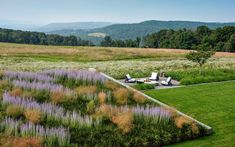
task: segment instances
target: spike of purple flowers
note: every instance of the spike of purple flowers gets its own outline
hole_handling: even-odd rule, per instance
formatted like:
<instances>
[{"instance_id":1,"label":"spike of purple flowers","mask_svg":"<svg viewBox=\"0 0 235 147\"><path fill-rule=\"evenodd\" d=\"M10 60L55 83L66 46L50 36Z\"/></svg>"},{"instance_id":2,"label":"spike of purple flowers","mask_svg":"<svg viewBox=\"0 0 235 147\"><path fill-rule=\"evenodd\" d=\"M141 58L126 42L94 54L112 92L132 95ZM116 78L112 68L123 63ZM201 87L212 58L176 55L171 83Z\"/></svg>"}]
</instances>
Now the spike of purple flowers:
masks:
<instances>
[{"instance_id":1,"label":"spike of purple flowers","mask_svg":"<svg viewBox=\"0 0 235 147\"><path fill-rule=\"evenodd\" d=\"M16 133L13 135L17 136L20 134L21 136L32 137L42 137L46 139L47 141L52 142L58 141L59 146L64 146L69 145L70 139L70 134L68 130L62 127L54 128L50 128L44 127L40 125L34 125L33 123L29 123L21 124L21 122L20 121L16 121L10 118L5 118L0 124L0 129L4 128L4 131L7 127L9 130L9 128L13 129L10 131L18 132L19 129L19 134L17 133L16 135Z\"/></svg>"},{"instance_id":2,"label":"spike of purple flowers","mask_svg":"<svg viewBox=\"0 0 235 147\"><path fill-rule=\"evenodd\" d=\"M20 80L31 80L45 82L51 82L55 80L50 76L43 74L31 72L19 72L9 71L5 71L4 74L5 78L11 80L15 79Z\"/></svg>"},{"instance_id":3,"label":"spike of purple flowers","mask_svg":"<svg viewBox=\"0 0 235 147\"><path fill-rule=\"evenodd\" d=\"M30 98L25 99L17 96L12 96L8 94L10 93L5 92L3 95L3 99L2 103L5 104L11 104L18 105L24 108L29 109L36 109L40 111L44 114L45 114L47 119L51 119L55 120L60 121L65 124L74 126L78 125L85 126L90 126L93 124L93 120L92 117L87 115L83 116L74 111L72 112L67 111L62 107L57 106L50 103L38 103Z\"/></svg>"},{"instance_id":4,"label":"spike of purple flowers","mask_svg":"<svg viewBox=\"0 0 235 147\"><path fill-rule=\"evenodd\" d=\"M98 72L83 70L53 70L49 71L46 71L42 73L50 75L57 77L65 77L77 80L82 80L96 82L103 82L105 81L105 77L103 76Z\"/></svg>"}]
</instances>

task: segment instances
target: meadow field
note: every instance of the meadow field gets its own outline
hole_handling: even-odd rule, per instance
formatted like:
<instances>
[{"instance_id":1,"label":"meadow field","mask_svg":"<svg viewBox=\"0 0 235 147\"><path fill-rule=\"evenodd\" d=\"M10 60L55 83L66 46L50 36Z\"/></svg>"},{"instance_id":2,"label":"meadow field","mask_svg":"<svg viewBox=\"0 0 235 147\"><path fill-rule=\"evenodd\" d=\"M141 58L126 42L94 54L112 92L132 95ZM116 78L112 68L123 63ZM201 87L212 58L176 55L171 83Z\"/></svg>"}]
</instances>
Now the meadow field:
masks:
<instances>
[{"instance_id":1,"label":"meadow field","mask_svg":"<svg viewBox=\"0 0 235 147\"><path fill-rule=\"evenodd\" d=\"M27 45L16 44L0 43L0 69L5 70L35 71L50 69L74 69L95 68L115 78L119 79L123 78L128 73L135 77L148 77L153 71L166 73L167 76L171 76L175 79L179 80L184 85L227 80L235 80L235 54L231 53L217 52L214 56L204 67L204 71L202 75L199 75L196 64L185 59L185 54L189 52L185 50L167 49L154 49L132 48L115 48L93 47L75 47L53 46Z\"/></svg>"},{"instance_id":2,"label":"meadow field","mask_svg":"<svg viewBox=\"0 0 235 147\"><path fill-rule=\"evenodd\" d=\"M137 78L146 77L150 76L152 71L160 72L164 72L166 76L170 76L181 82L181 85L189 85L214 82L222 82L222 84L218 83L193 86L187 86L182 88L161 90L156 90L146 91L147 94L165 103L170 105L208 125L213 127L214 133L210 136L194 141L175 144L179 146L208 146L213 145L232 146L232 141L234 138L234 127L231 123L234 119L227 109L233 111L234 103L234 82L223 83L223 81L230 81L235 80L235 53L231 53L217 52L205 65L202 74L199 74L198 67L195 63L186 60L185 55L190 51L175 49L155 49L133 48L115 48L93 47L83 47L53 46L29 45L20 44L0 43L0 70L7 71L21 71L38 72L58 69L75 70L94 68L111 76L117 79L122 79L128 73ZM124 140L119 135L120 142ZM225 136L224 132L228 132L228 136ZM224 117L227 121L222 121Z\"/></svg>"}]
</instances>

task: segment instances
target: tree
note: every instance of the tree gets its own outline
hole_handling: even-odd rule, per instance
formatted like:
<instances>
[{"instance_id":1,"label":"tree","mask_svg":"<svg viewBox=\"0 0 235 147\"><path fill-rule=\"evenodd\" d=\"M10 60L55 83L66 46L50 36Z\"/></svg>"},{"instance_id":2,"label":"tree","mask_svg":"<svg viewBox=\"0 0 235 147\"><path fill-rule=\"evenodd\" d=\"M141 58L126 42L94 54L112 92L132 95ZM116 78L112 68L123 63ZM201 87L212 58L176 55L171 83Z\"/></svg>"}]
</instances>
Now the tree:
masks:
<instances>
[{"instance_id":1,"label":"tree","mask_svg":"<svg viewBox=\"0 0 235 147\"><path fill-rule=\"evenodd\" d=\"M105 36L104 40L101 42L101 46L108 47L112 46L112 38L109 36Z\"/></svg>"},{"instance_id":2,"label":"tree","mask_svg":"<svg viewBox=\"0 0 235 147\"><path fill-rule=\"evenodd\" d=\"M227 43L226 42L224 46L225 50L226 51L231 52L235 52L235 34L234 34L230 36L230 38Z\"/></svg>"},{"instance_id":3,"label":"tree","mask_svg":"<svg viewBox=\"0 0 235 147\"><path fill-rule=\"evenodd\" d=\"M186 58L189 60L194 62L198 64L200 68L199 71L200 76L202 72L202 68L203 66L208 60L210 58L214 55L214 52L210 51L198 50L196 51L192 51L186 55Z\"/></svg>"}]
</instances>

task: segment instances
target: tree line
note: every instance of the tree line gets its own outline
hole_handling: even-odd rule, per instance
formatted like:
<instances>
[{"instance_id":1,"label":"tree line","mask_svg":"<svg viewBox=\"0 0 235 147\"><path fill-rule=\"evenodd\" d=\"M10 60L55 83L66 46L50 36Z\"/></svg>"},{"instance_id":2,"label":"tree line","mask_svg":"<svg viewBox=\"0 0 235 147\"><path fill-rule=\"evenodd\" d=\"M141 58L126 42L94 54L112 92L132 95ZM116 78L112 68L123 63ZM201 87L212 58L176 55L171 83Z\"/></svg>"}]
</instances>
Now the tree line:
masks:
<instances>
[{"instance_id":1,"label":"tree line","mask_svg":"<svg viewBox=\"0 0 235 147\"><path fill-rule=\"evenodd\" d=\"M114 40L109 36L105 36L103 41L102 41L100 45L106 47L140 47L141 40L142 39L138 37L134 40L129 39L127 40Z\"/></svg>"},{"instance_id":2,"label":"tree line","mask_svg":"<svg viewBox=\"0 0 235 147\"><path fill-rule=\"evenodd\" d=\"M82 40L82 39L75 36L64 36L56 35L52 34L48 35L44 33L37 32L33 32L16 30L6 29L1 29L0 27L0 42L16 43L27 44L47 45L56 45L75 46L91 46L95 45L91 42L86 40Z\"/></svg>"},{"instance_id":3,"label":"tree line","mask_svg":"<svg viewBox=\"0 0 235 147\"><path fill-rule=\"evenodd\" d=\"M143 47L158 48L167 48L186 49L199 49L203 48L206 50L222 51L231 52L235 52L235 27L231 26L226 26L222 28L218 28L214 30L209 29L207 26L201 26L194 30L196 31L183 29L175 31L170 29L171 30L162 30L156 33L150 34L144 37L143 40Z\"/></svg>"},{"instance_id":4,"label":"tree line","mask_svg":"<svg viewBox=\"0 0 235 147\"><path fill-rule=\"evenodd\" d=\"M109 47L134 47L157 48L164 48L187 49L195 49L202 48L206 50L222 51L231 52L235 52L235 27L231 26L226 26L222 28L218 28L214 30L211 29L206 26L201 26L193 30L188 29L172 30L173 29L164 30L145 36L142 39L138 37L136 39L120 40L112 40L111 36L107 36L101 41L100 46ZM0 42L19 43L31 44L48 45L56 45L79 46L94 46L93 42L85 40L75 36L62 36L53 34L49 35L44 33L37 32L19 31L21 30L2 29L0 27Z\"/></svg>"}]
</instances>

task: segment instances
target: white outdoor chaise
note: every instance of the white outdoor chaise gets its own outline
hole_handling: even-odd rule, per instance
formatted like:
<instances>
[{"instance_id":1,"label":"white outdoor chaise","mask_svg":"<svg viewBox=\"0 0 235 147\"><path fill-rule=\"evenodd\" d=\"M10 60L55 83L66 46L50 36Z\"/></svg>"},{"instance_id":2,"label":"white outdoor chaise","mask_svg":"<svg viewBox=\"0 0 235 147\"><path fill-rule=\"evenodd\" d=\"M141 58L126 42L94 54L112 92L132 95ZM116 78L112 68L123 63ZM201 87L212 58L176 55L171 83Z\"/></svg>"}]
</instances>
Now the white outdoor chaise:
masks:
<instances>
[{"instance_id":1,"label":"white outdoor chaise","mask_svg":"<svg viewBox=\"0 0 235 147\"><path fill-rule=\"evenodd\" d=\"M152 74L150 78L149 79L149 80L154 81L158 81L159 79L158 73L154 72L152 72Z\"/></svg>"},{"instance_id":2,"label":"white outdoor chaise","mask_svg":"<svg viewBox=\"0 0 235 147\"><path fill-rule=\"evenodd\" d=\"M172 86L171 80L173 79L170 77L168 77L167 80L163 81L161 81L161 84L165 86Z\"/></svg>"},{"instance_id":3,"label":"white outdoor chaise","mask_svg":"<svg viewBox=\"0 0 235 147\"><path fill-rule=\"evenodd\" d=\"M136 79L132 78L131 78L130 74L127 74L125 78L125 82L128 83L135 83L136 81Z\"/></svg>"}]
</instances>

